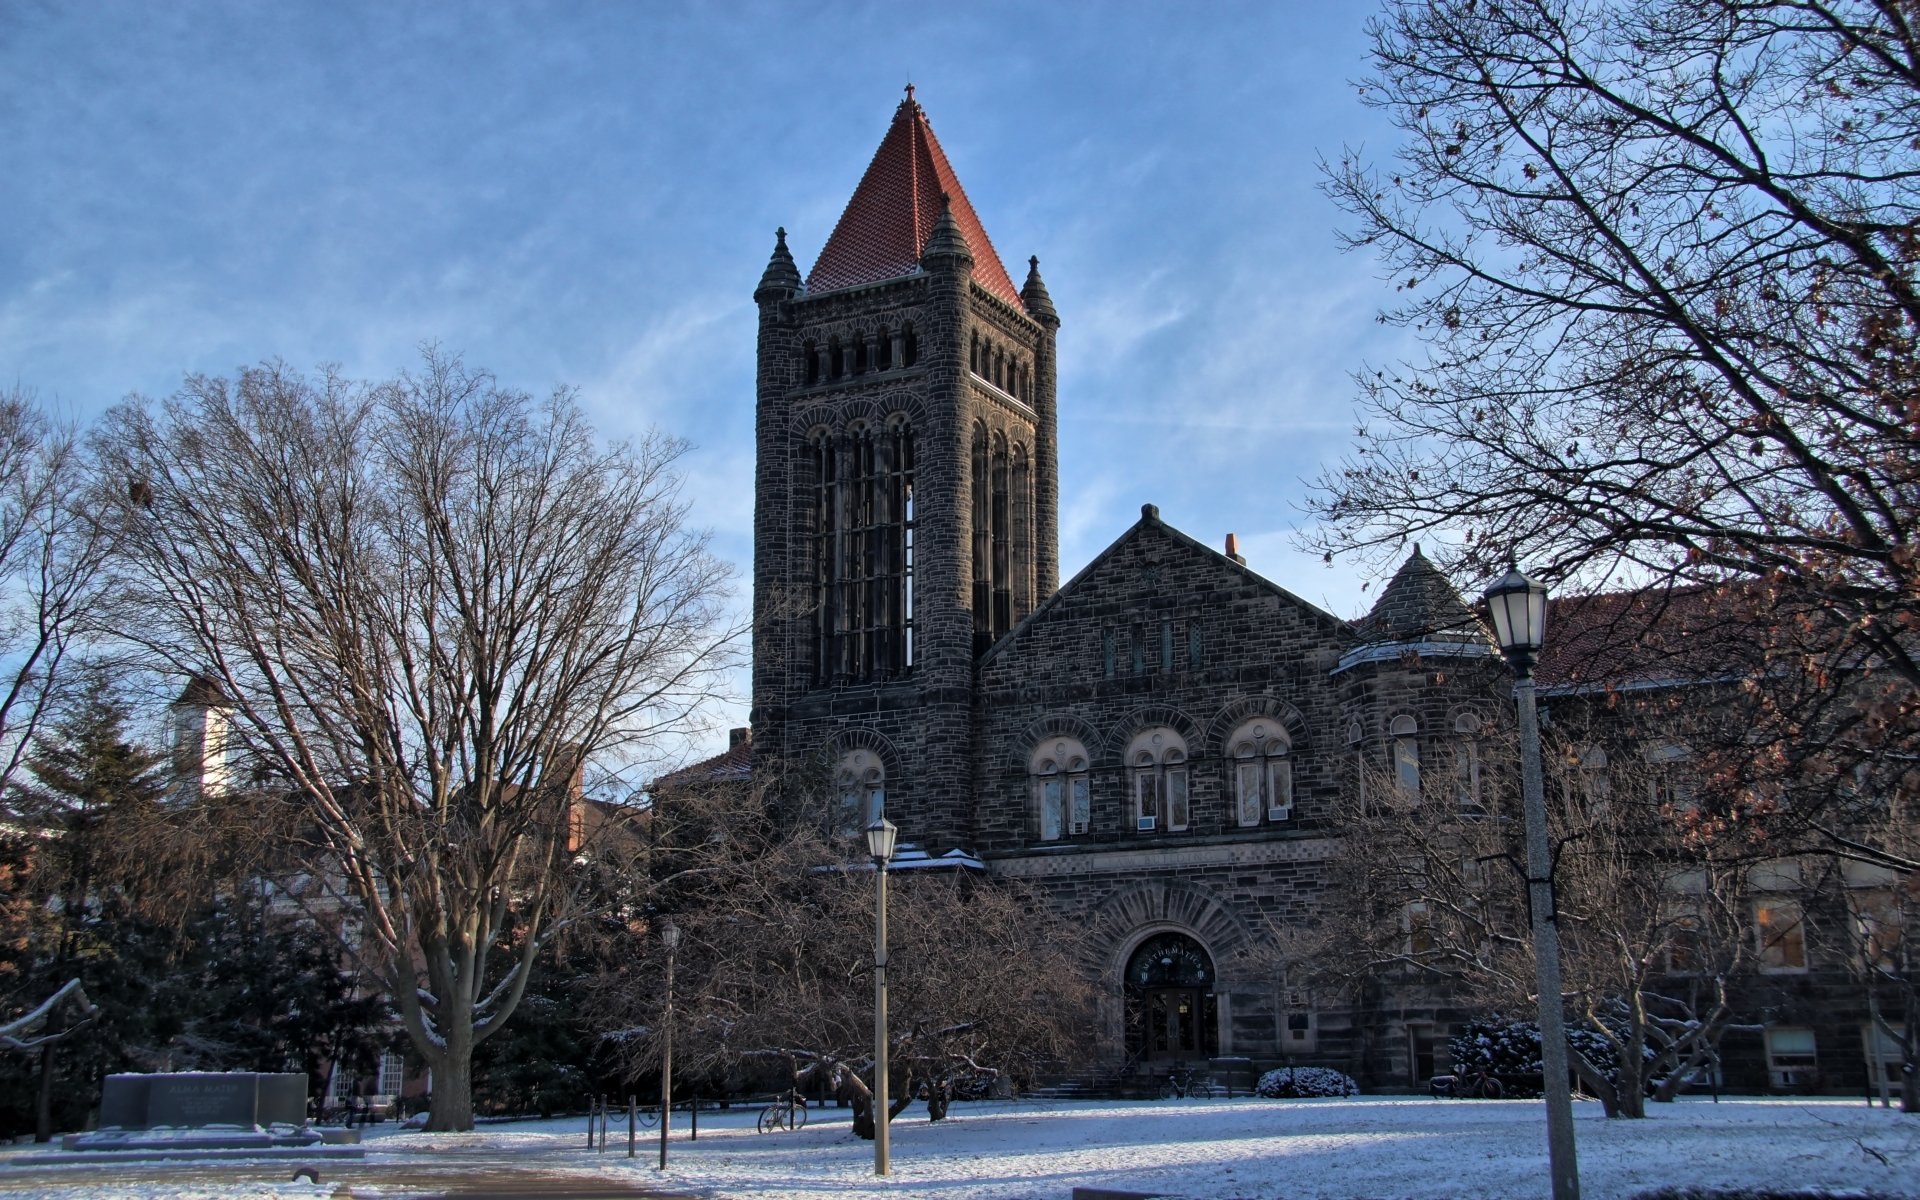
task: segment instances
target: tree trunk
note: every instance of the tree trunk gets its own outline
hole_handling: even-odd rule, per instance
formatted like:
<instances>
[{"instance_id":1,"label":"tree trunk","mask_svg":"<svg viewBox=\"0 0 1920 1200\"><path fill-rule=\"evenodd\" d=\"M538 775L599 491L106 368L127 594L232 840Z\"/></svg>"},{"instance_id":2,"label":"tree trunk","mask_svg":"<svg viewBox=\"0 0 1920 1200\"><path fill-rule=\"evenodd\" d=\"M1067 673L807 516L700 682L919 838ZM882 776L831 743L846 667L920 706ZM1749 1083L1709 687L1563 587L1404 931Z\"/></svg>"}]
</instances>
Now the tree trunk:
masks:
<instances>
[{"instance_id":1,"label":"tree trunk","mask_svg":"<svg viewBox=\"0 0 1920 1200\"><path fill-rule=\"evenodd\" d=\"M47 1143L51 1141L53 1130L51 1106L54 1051L58 1043L56 1039L50 1037L41 1047L34 1141L38 1143ZM50 1013L48 1020L50 1026L53 1019Z\"/></svg>"},{"instance_id":2,"label":"tree trunk","mask_svg":"<svg viewBox=\"0 0 1920 1200\"><path fill-rule=\"evenodd\" d=\"M464 1053L455 1053L450 1041L448 1049L432 1061L432 1090L427 1130L433 1132L463 1132L472 1130L474 1123L472 1080L471 1045L467 1046Z\"/></svg>"}]
</instances>

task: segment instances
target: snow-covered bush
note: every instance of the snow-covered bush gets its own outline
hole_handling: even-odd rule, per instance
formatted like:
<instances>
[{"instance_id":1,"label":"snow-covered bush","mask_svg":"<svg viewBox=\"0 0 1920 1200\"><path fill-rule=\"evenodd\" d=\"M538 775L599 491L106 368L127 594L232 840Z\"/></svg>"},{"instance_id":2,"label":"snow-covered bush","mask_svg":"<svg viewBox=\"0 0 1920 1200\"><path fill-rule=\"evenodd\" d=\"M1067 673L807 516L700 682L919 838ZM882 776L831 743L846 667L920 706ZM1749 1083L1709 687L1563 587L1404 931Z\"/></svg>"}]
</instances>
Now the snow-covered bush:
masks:
<instances>
[{"instance_id":1,"label":"snow-covered bush","mask_svg":"<svg viewBox=\"0 0 1920 1200\"><path fill-rule=\"evenodd\" d=\"M1542 1077L1541 1042L1536 1021L1468 1022L1448 1044L1455 1074L1489 1072L1502 1079L1507 1097L1538 1096L1538 1080ZM1591 1028L1572 1027L1566 1031L1570 1051L1579 1054L1607 1079L1617 1079L1619 1059L1610 1041ZM1523 1080L1530 1076L1537 1082L1530 1090Z\"/></svg>"},{"instance_id":2,"label":"snow-covered bush","mask_svg":"<svg viewBox=\"0 0 1920 1200\"><path fill-rule=\"evenodd\" d=\"M1360 1089L1352 1078L1336 1070L1316 1067L1287 1067L1269 1071L1262 1075L1256 1086L1257 1095L1268 1098L1344 1097L1357 1095Z\"/></svg>"}]
</instances>

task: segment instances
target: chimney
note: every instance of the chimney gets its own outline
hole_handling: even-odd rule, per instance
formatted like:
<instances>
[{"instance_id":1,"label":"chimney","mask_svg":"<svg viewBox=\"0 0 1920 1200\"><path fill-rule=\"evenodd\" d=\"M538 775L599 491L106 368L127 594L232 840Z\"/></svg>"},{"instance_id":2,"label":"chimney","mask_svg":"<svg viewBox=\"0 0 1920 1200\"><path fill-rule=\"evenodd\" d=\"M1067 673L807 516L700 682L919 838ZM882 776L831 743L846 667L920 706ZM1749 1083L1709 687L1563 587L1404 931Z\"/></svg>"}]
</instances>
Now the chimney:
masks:
<instances>
[{"instance_id":1,"label":"chimney","mask_svg":"<svg viewBox=\"0 0 1920 1200\"><path fill-rule=\"evenodd\" d=\"M751 743L751 727L737 727L729 730L729 751Z\"/></svg>"},{"instance_id":2,"label":"chimney","mask_svg":"<svg viewBox=\"0 0 1920 1200\"><path fill-rule=\"evenodd\" d=\"M1238 548L1237 534L1230 532L1226 534L1225 545L1225 555L1237 564L1242 566L1246 566L1246 559L1239 553Z\"/></svg>"}]
</instances>

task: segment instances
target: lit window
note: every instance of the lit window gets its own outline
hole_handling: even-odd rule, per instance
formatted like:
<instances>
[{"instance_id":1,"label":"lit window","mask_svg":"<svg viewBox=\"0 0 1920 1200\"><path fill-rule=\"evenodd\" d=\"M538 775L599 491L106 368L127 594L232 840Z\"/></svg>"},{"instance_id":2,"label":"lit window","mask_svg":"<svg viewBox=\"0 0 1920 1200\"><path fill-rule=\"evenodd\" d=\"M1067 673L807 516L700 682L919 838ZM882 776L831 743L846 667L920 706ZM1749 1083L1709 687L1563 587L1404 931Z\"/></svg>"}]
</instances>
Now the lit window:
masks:
<instances>
[{"instance_id":1,"label":"lit window","mask_svg":"<svg viewBox=\"0 0 1920 1200\"><path fill-rule=\"evenodd\" d=\"M1802 910L1796 901L1778 898L1758 900L1754 906L1754 918L1759 947L1759 966L1762 971L1779 973L1800 972L1807 970L1805 933Z\"/></svg>"},{"instance_id":2,"label":"lit window","mask_svg":"<svg viewBox=\"0 0 1920 1200\"><path fill-rule=\"evenodd\" d=\"M1171 728L1159 727L1138 734L1129 746L1127 757L1132 776L1136 831L1180 831L1189 826L1189 804L1187 748L1183 738Z\"/></svg>"},{"instance_id":3,"label":"lit window","mask_svg":"<svg viewBox=\"0 0 1920 1200\"><path fill-rule=\"evenodd\" d=\"M1276 822L1290 819L1293 796L1292 764L1289 758L1290 744L1280 723L1272 717L1262 717L1243 724L1228 740L1233 763L1237 823L1242 826L1255 826L1264 821Z\"/></svg>"},{"instance_id":4,"label":"lit window","mask_svg":"<svg viewBox=\"0 0 1920 1200\"><path fill-rule=\"evenodd\" d=\"M1040 840L1056 840L1067 834L1085 834L1090 826L1090 813L1087 754L1081 742L1070 738L1048 739L1034 751L1030 766L1039 818Z\"/></svg>"}]
</instances>

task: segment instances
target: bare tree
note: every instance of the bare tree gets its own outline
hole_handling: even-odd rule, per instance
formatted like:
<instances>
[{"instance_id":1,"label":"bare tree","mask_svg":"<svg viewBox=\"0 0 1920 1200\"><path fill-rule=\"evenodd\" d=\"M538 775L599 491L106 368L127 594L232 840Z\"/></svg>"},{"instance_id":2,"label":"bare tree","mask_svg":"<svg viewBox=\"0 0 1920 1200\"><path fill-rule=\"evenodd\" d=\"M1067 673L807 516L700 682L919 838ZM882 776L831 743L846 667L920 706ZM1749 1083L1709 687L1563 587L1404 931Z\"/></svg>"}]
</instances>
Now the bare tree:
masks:
<instances>
[{"instance_id":1,"label":"bare tree","mask_svg":"<svg viewBox=\"0 0 1920 1200\"><path fill-rule=\"evenodd\" d=\"M734 635L720 621L729 572L687 527L674 464L683 444L652 433L635 444L602 445L565 389L538 402L431 350L420 373L369 386L268 364L225 379L196 376L165 402L131 401L106 416L96 450L111 497L125 555L117 593L135 615L121 627L180 674L204 673L217 690L232 744L245 750L234 780L284 792L298 807L325 885L354 910L355 950L386 987L414 1045L434 1072L431 1128L470 1128L472 1049L512 1017L541 944L565 923L571 895L576 774L586 760L644 756L713 694Z\"/></svg>"},{"instance_id":2,"label":"bare tree","mask_svg":"<svg viewBox=\"0 0 1920 1200\"><path fill-rule=\"evenodd\" d=\"M791 779L779 803L743 787L677 794L658 803L655 816L678 833L661 838L655 868L672 881L658 892L682 930L677 972L675 1063L684 1072L724 1077L756 1076L831 1091L853 1102L857 1134L872 1137L874 890L872 872L858 839L822 837L824 805L799 802ZM938 1121L954 1096L1005 1082L1017 1086L1072 1054L1092 1010L1092 985L1078 957L1073 929L1025 890L986 878L897 869L889 900L890 1113L897 1116L919 1097ZM654 942L597 987L602 1024L648 1032L627 1042L629 1066L652 1067L660 1042L662 951ZM712 851L728 844L730 867ZM761 782L774 772L762 764Z\"/></svg>"},{"instance_id":3,"label":"bare tree","mask_svg":"<svg viewBox=\"0 0 1920 1200\"><path fill-rule=\"evenodd\" d=\"M88 478L75 431L50 420L27 393L17 388L0 394L0 665L0 811L12 810L11 784L54 695L60 671L97 598L100 568L109 544L100 525L90 519L83 502Z\"/></svg>"},{"instance_id":4,"label":"bare tree","mask_svg":"<svg viewBox=\"0 0 1920 1200\"><path fill-rule=\"evenodd\" d=\"M1644 1097L1671 1099L1702 1070L1716 1064L1720 1037L1735 1026L1734 990L1755 966L1745 911L1747 870L1765 852L1741 826L1722 822L1691 765L1643 752L1664 742L1618 713L1588 729L1576 714L1558 712L1545 749L1550 826L1555 845L1554 889L1570 1028L1582 1028L1612 1053L1596 1057L1570 1045L1572 1066L1612 1116L1644 1117ZM1436 1003L1510 1011L1532 1006L1534 976L1516 778L1489 770L1466 805L1460 781L1438 771L1414 793L1387 772L1374 773L1343 815L1342 867L1334 873L1350 896L1330 907L1338 916L1321 932L1322 968L1351 981L1390 976ZM1645 721L1671 739L1684 720L1656 699ZM1499 739L1489 739L1489 759L1501 759Z\"/></svg>"}]
</instances>

